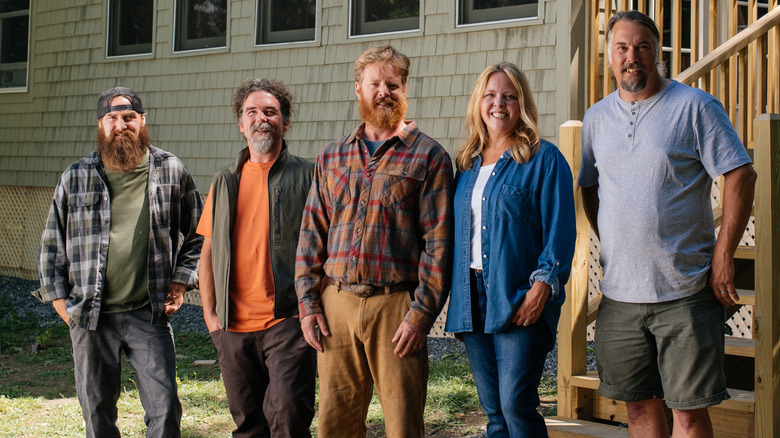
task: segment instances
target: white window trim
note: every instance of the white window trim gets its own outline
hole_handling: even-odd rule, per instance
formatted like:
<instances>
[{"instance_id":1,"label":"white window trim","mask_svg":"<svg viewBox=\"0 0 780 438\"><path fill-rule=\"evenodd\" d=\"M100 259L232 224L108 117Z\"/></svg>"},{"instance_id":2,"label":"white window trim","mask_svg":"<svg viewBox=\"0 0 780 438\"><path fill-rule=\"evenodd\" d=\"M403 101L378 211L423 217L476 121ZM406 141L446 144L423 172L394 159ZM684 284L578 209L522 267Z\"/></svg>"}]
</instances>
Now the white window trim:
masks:
<instances>
[{"instance_id":1,"label":"white window trim","mask_svg":"<svg viewBox=\"0 0 780 438\"><path fill-rule=\"evenodd\" d=\"M31 20L32 14L33 0L30 0L27 10L2 13L3 18L8 18L18 16L22 16L26 13L28 17L27 48L27 61L23 63L12 63L15 64L25 64L25 86L9 87L0 87L0 94L25 93L29 91L30 65L30 51L31 41L30 37L32 25ZM11 63L6 65L12 65Z\"/></svg>"},{"instance_id":2,"label":"white window trim","mask_svg":"<svg viewBox=\"0 0 780 438\"><path fill-rule=\"evenodd\" d=\"M153 57L155 51L157 32L157 14L156 12L157 0L152 0L153 4L152 31L152 39L149 52L130 54L120 54L114 55L110 54L111 22L111 7L112 1L108 0L107 2L106 25L106 47L105 54L106 58L114 59L121 58L146 58Z\"/></svg>"},{"instance_id":3,"label":"white window trim","mask_svg":"<svg viewBox=\"0 0 780 438\"><path fill-rule=\"evenodd\" d=\"M348 12L347 21L348 37L349 39L356 38L368 38L380 36L388 36L419 33L422 33L423 14L425 7L424 0L419 0L419 7L417 28L411 29L392 31L386 31L373 33L353 34L353 20L355 12L354 9L354 1L369 1L371 0L348 0Z\"/></svg>"},{"instance_id":4,"label":"white window trim","mask_svg":"<svg viewBox=\"0 0 780 438\"><path fill-rule=\"evenodd\" d=\"M320 0L315 0L315 13L314 36L311 40L290 41L259 43L257 42L259 34L262 31L260 23L260 2L263 0L255 0L256 5L255 10L253 39L254 47L275 47L287 45L310 45L319 41L320 37L320 18L322 13Z\"/></svg>"},{"instance_id":5,"label":"white window trim","mask_svg":"<svg viewBox=\"0 0 780 438\"><path fill-rule=\"evenodd\" d=\"M188 49L176 49L178 36L178 22L179 8L182 1L189 1L187 0L173 0L174 4L173 13L173 20L171 46L172 52L175 54L190 54L202 52L224 51L229 48L231 13L231 0L225 0L226 6L226 18L225 41L224 45L211 47Z\"/></svg>"}]
</instances>

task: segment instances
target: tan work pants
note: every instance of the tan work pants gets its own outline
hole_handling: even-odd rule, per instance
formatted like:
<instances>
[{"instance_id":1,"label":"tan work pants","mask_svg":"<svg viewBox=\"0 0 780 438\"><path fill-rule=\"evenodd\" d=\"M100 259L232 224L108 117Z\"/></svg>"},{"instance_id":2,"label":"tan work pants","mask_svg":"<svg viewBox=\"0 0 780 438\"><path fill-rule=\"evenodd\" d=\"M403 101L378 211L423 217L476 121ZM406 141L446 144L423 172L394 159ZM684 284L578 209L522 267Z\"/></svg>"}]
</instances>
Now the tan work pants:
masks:
<instances>
[{"instance_id":1,"label":"tan work pants","mask_svg":"<svg viewBox=\"0 0 780 438\"><path fill-rule=\"evenodd\" d=\"M402 359L393 353L395 346L391 340L411 305L410 291L361 298L330 284L322 294L321 303L331 335L322 338L324 352L318 354L319 390L319 413L318 436L322 438L349 437L366 437L365 421L374 383L384 413L386 436L390 438L411 438L424 436L424 409L427 392L428 366L427 347Z\"/></svg>"}]
</instances>

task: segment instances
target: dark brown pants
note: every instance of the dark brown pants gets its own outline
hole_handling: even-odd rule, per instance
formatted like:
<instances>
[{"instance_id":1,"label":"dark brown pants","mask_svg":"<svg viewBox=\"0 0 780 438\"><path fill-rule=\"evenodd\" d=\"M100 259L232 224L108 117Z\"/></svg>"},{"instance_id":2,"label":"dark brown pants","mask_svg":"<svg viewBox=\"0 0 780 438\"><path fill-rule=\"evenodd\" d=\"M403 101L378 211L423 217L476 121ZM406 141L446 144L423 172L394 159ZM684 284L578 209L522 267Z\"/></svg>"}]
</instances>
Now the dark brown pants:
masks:
<instances>
[{"instance_id":1,"label":"dark brown pants","mask_svg":"<svg viewBox=\"0 0 780 438\"><path fill-rule=\"evenodd\" d=\"M316 351L305 342L298 319L289 318L266 330L247 333L224 331L212 332L211 336L218 351L219 361L231 413L236 424L232 437L311 437L309 429L314 413Z\"/></svg>"}]
</instances>

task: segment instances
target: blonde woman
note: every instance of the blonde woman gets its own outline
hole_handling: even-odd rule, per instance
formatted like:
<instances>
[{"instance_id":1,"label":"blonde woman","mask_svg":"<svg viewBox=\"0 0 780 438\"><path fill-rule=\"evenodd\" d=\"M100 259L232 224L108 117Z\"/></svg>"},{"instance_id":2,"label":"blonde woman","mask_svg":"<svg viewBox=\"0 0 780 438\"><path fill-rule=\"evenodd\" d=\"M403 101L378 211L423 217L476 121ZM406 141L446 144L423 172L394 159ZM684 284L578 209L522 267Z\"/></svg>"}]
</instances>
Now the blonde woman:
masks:
<instances>
[{"instance_id":1,"label":"blonde woman","mask_svg":"<svg viewBox=\"0 0 780 438\"><path fill-rule=\"evenodd\" d=\"M540 139L537 112L527 79L515 64L500 62L487 67L476 82L466 115L467 140L460 148L456 159L455 228L453 279L446 329L464 341L477 386L480 403L488 418L488 437L547 436L544 420L536 410L539 405L538 388L546 356L553 346L561 305L564 300L564 287L569 275L576 233L571 172L565 159L553 144Z\"/></svg>"}]
</instances>

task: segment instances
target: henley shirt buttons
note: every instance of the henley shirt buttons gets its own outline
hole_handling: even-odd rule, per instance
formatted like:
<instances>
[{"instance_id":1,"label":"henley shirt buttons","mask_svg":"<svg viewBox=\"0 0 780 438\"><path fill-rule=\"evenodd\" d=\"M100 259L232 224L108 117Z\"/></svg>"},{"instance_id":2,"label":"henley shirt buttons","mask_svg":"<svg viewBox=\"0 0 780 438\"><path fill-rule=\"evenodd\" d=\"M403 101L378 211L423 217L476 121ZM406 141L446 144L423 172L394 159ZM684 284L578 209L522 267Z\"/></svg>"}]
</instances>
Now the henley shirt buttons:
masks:
<instances>
[{"instance_id":1,"label":"henley shirt buttons","mask_svg":"<svg viewBox=\"0 0 780 438\"><path fill-rule=\"evenodd\" d=\"M351 260L354 261L355 261L355 256L351 256Z\"/></svg>"},{"instance_id":2,"label":"henley shirt buttons","mask_svg":"<svg viewBox=\"0 0 780 438\"><path fill-rule=\"evenodd\" d=\"M632 134L628 134L628 137L631 138L632 136Z\"/></svg>"},{"instance_id":3,"label":"henley shirt buttons","mask_svg":"<svg viewBox=\"0 0 780 438\"><path fill-rule=\"evenodd\" d=\"M487 255L483 255L483 258L486 259L487 259Z\"/></svg>"},{"instance_id":4,"label":"henley shirt buttons","mask_svg":"<svg viewBox=\"0 0 780 438\"><path fill-rule=\"evenodd\" d=\"M486 201L486 198L484 197L483 196L482 201Z\"/></svg>"}]
</instances>

